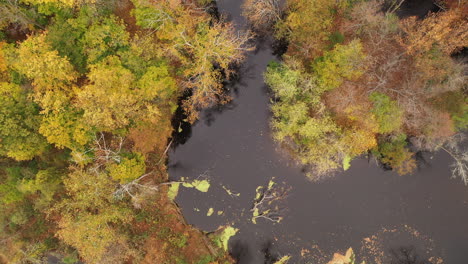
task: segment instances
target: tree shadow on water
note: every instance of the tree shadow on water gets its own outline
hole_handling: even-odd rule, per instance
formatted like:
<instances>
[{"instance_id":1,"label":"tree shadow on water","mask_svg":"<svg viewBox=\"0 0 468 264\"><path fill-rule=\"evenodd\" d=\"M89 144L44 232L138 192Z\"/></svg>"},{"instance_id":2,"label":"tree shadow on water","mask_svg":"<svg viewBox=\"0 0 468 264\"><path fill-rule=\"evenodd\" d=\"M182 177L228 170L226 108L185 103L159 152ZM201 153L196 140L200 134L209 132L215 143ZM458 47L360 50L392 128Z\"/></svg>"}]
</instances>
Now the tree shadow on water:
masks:
<instances>
[{"instance_id":1,"label":"tree shadow on water","mask_svg":"<svg viewBox=\"0 0 468 264\"><path fill-rule=\"evenodd\" d=\"M272 253L272 250L273 244L270 239L263 244L263 245L261 249L264 259L264 264L273 264L279 260L280 258L280 256L276 253Z\"/></svg>"},{"instance_id":2,"label":"tree shadow on water","mask_svg":"<svg viewBox=\"0 0 468 264\"><path fill-rule=\"evenodd\" d=\"M230 255L236 260L236 263L250 263L252 260L252 258L248 245L239 240L235 240L231 245Z\"/></svg>"},{"instance_id":3,"label":"tree shadow on water","mask_svg":"<svg viewBox=\"0 0 468 264\"><path fill-rule=\"evenodd\" d=\"M204 123L208 126L211 126L214 122L216 118L216 116L221 114L222 113L227 110L232 110L236 108L237 104L232 101L222 105L218 105L210 108L203 111L202 115L202 119Z\"/></svg>"},{"instance_id":4,"label":"tree shadow on water","mask_svg":"<svg viewBox=\"0 0 468 264\"><path fill-rule=\"evenodd\" d=\"M390 252L391 261L390 264L430 264L432 263L428 260L419 256L414 246L408 246L404 247L392 248Z\"/></svg>"},{"instance_id":5,"label":"tree shadow on water","mask_svg":"<svg viewBox=\"0 0 468 264\"><path fill-rule=\"evenodd\" d=\"M230 80L223 82L225 93L231 96L232 100L224 104L218 104L211 107L202 111L201 115L201 119L207 126L211 126L214 122L217 116L218 116L227 110L231 110L235 109L238 105L236 102L236 98L238 98L240 94L240 89L247 89L249 85L248 86L248 81L258 76L254 73L255 65L248 65L246 66L240 66L234 69L234 74L228 79Z\"/></svg>"}]
</instances>

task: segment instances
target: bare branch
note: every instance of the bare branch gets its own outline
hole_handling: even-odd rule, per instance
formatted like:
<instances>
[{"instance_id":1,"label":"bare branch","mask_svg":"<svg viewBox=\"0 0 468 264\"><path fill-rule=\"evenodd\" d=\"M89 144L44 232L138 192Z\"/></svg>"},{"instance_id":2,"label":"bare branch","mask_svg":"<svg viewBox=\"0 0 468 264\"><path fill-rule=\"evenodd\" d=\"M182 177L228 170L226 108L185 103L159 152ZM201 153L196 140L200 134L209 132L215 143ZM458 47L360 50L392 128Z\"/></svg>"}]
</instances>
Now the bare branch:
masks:
<instances>
[{"instance_id":1,"label":"bare branch","mask_svg":"<svg viewBox=\"0 0 468 264\"><path fill-rule=\"evenodd\" d=\"M250 211L252 212L252 222L255 223L257 219L265 219L275 223L279 223L283 218L281 215L282 210L279 205L287 196L289 189L282 186L278 186L272 179L266 188L263 186L259 186L256 191L256 197L254 201L253 205Z\"/></svg>"}]
</instances>

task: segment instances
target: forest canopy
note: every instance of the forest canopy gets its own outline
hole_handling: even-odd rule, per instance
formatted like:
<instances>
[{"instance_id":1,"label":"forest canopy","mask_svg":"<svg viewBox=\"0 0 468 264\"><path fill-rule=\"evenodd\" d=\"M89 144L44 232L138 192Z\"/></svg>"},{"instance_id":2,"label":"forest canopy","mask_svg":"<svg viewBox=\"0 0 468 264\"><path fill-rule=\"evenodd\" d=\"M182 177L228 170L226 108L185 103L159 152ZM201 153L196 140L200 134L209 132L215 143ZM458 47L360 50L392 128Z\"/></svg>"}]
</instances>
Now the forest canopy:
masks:
<instances>
[{"instance_id":1,"label":"forest canopy","mask_svg":"<svg viewBox=\"0 0 468 264\"><path fill-rule=\"evenodd\" d=\"M124 1L84 0L0 0L0 263L39 263L52 253L66 263L74 263L79 260L89 263L149 262L160 259L170 263L197 263L201 261L232 261L223 249L209 244L200 232L184 224L175 206L167 196L168 179L164 162L173 128L171 121L176 110L182 107L188 122L194 122L201 108L229 101L221 83L232 74L233 66L243 60L245 51L250 50L250 32L237 34L232 24L209 13L212 8L206 1L152 1L142 0ZM163 252L153 250L165 247Z\"/></svg>"},{"instance_id":2,"label":"forest canopy","mask_svg":"<svg viewBox=\"0 0 468 264\"><path fill-rule=\"evenodd\" d=\"M281 63L271 62L265 74L265 81L271 88L275 98L272 108L274 137L305 165L310 168L310 178L317 179L341 168L348 169L353 158L370 153L384 166L395 170L401 174L412 173L417 166L415 154L422 151L444 150L454 158L453 173L467 184L468 158L465 151L460 148L463 132L467 127L466 63L458 53L468 46L467 1L441 1L441 10L421 18L412 17L400 18L395 13L398 5L389 1L331 1L289 0L283 5L274 0L251 0L246 2L244 13L257 31L274 33L279 41L287 43L288 47ZM270 27L261 27L262 23Z\"/></svg>"}]
</instances>

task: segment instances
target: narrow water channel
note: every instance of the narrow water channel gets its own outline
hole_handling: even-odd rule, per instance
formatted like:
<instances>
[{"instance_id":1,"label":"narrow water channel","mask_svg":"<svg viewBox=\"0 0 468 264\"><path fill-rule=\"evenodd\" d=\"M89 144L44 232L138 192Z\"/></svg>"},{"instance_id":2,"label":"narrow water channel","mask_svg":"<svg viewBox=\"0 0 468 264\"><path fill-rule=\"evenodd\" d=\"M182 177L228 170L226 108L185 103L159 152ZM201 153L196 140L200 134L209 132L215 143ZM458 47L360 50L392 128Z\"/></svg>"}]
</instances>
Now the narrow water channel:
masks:
<instances>
[{"instance_id":1,"label":"narrow water channel","mask_svg":"<svg viewBox=\"0 0 468 264\"><path fill-rule=\"evenodd\" d=\"M182 187L176 200L189 223L205 231L212 231L223 225L232 225L240 230L230 241L230 251L240 264L252 264L271 263L277 256L292 255L291 263L326 263L333 252L345 250L352 246L359 257L371 257L381 252L387 256L382 263L390 263L387 259L395 259L395 263L427 263L423 262L403 262L401 255L410 250L422 260L435 256L441 257L448 264L468 264L468 188L457 179L450 179L450 158L442 152L426 157L427 163L414 175L402 176L381 169L373 162L363 158L354 160L350 169L322 182L310 182L299 167L285 157L271 137L268 89L264 83L262 75L268 63L276 59L268 43L262 43L256 52L250 53L241 70L241 78L230 86L234 99L229 105L204 111L200 119L191 129L190 138L170 152L169 173L172 180L203 177L210 179L211 186L207 194ZM266 185L273 176L278 185L290 188L289 195L283 200L281 215L285 218L278 224L259 218L256 224L252 223L250 210L258 186ZM240 30L245 28L245 21L240 15L242 2L237 0L218 0L218 7L222 13L227 13ZM215 211L211 216L206 216L210 207ZM225 189L232 191L231 196Z\"/></svg>"}]
</instances>

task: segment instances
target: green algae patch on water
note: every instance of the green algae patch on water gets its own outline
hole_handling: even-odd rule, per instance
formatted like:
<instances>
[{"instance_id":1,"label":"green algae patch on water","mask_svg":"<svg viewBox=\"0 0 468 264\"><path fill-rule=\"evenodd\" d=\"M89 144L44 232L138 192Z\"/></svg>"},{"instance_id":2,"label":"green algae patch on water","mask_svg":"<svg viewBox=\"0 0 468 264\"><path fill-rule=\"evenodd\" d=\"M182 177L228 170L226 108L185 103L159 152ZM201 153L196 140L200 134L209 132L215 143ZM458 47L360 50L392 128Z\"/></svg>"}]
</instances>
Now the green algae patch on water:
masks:
<instances>
[{"instance_id":1,"label":"green algae patch on water","mask_svg":"<svg viewBox=\"0 0 468 264\"><path fill-rule=\"evenodd\" d=\"M260 199L263 193L262 190L263 190L263 186L259 186L256 188L256 192L255 201L256 201Z\"/></svg>"},{"instance_id":2,"label":"green algae patch on water","mask_svg":"<svg viewBox=\"0 0 468 264\"><path fill-rule=\"evenodd\" d=\"M205 180L195 180L192 184L195 188L201 192L207 192L209 190L210 186L210 185L209 181Z\"/></svg>"},{"instance_id":3,"label":"green algae patch on water","mask_svg":"<svg viewBox=\"0 0 468 264\"><path fill-rule=\"evenodd\" d=\"M273 178L269 181L268 188L269 189L271 189L275 184L276 183L272 180L275 178Z\"/></svg>"},{"instance_id":4,"label":"green algae patch on water","mask_svg":"<svg viewBox=\"0 0 468 264\"><path fill-rule=\"evenodd\" d=\"M222 248L226 251L228 250L228 243L231 237L235 235L239 230L239 229L229 226L225 226L227 227L220 227L216 232L213 237L212 240L217 247Z\"/></svg>"},{"instance_id":5,"label":"green algae patch on water","mask_svg":"<svg viewBox=\"0 0 468 264\"><path fill-rule=\"evenodd\" d=\"M344 171L348 170L349 169L351 165L350 163L352 159L350 156L346 155L343 160L343 167Z\"/></svg>"},{"instance_id":6,"label":"green algae patch on water","mask_svg":"<svg viewBox=\"0 0 468 264\"><path fill-rule=\"evenodd\" d=\"M171 184L168 190L168 198L172 200L173 200L177 197L180 185L180 183L174 183L172 184Z\"/></svg>"},{"instance_id":7,"label":"green algae patch on water","mask_svg":"<svg viewBox=\"0 0 468 264\"><path fill-rule=\"evenodd\" d=\"M257 208L255 208L253 212L253 218L252 216L251 221L255 224L257 224L256 220L259 215L259 209Z\"/></svg>"},{"instance_id":8,"label":"green algae patch on water","mask_svg":"<svg viewBox=\"0 0 468 264\"><path fill-rule=\"evenodd\" d=\"M214 211L214 209L213 208L209 208L207 214L207 216L209 216L213 215Z\"/></svg>"},{"instance_id":9,"label":"green algae patch on water","mask_svg":"<svg viewBox=\"0 0 468 264\"><path fill-rule=\"evenodd\" d=\"M183 186L187 188L194 188L201 192L208 192L208 191L210 187L210 182L207 180L195 180L191 182L187 182L183 183Z\"/></svg>"}]
</instances>

